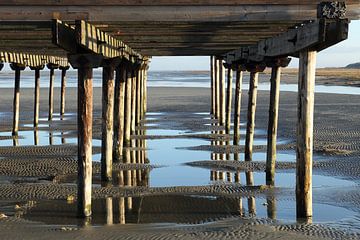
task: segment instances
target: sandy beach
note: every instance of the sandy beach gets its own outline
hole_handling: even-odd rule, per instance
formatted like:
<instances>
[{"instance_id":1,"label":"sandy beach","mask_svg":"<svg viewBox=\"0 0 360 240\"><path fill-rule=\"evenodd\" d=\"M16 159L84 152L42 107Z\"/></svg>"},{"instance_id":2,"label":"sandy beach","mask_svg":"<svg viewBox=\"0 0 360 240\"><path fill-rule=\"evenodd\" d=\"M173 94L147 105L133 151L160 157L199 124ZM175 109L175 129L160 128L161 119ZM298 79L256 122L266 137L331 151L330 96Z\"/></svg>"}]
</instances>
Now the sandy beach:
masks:
<instances>
[{"instance_id":1,"label":"sandy beach","mask_svg":"<svg viewBox=\"0 0 360 240\"><path fill-rule=\"evenodd\" d=\"M283 222L269 216L276 216L276 209L265 218L247 215L239 204L240 199L256 199L268 208L274 200L279 203L295 200L294 188L269 188L260 183L252 187L230 181L216 181L212 184L177 186L152 186L146 176L155 169L161 169L163 164L154 164L149 156L149 163L114 163L114 183L110 186L102 186L99 180L100 162L93 162L93 184L94 214L91 220L83 221L76 218L76 161L77 147L73 144L76 137L76 88L67 88L66 119L49 122L45 119L40 120L39 131L50 132L48 143L41 146L22 146L20 133L19 146L0 146L0 239L187 239L360 239L359 224L356 228L320 223L299 223ZM145 135L133 136L133 141L155 141L165 139L169 144L176 139L197 139L192 146L179 146L185 151L208 152L208 159L193 159L185 164L191 168L201 169L210 173L223 172L225 176L234 176L240 172L264 172L264 161L249 163L234 160L220 161L211 161L211 155L227 156L243 152L243 146L216 145L212 142L229 142L232 136L223 136L209 115L210 90L205 88L180 88L158 87L148 89L148 117L138 129L140 133L149 132ZM359 108L360 96L318 93L315 100L314 135L314 174L352 183L343 187L329 182L326 188L314 188L314 204L321 203L350 210L359 216L360 210L360 194L358 190L360 179L360 139ZM280 99L278 151L294 152L296 139L297 93L282 92ZM0 89L0 141L17 142L8 134L11 129L12 89ZM34 132L32 125L33 89L21 89L20 131ZM259 91L256 118L257 138L266 138L269 92ZM101 89L94 88L94 139L101 139ZM280 172L294 172L296 165L291 161L279 161L276 169ZM41 116L46 119L48 95L47 89L42 89L40 102ZM147 147L141 144L128 149L129 154L143 154L147 152ZM241 122L246 122L247 93L243 92ZM59 89L55 89L54 107L57 113L59 106ZM266 145L253 146L256 153L266 152ZM127 179L130 171L136 178L131 187ZM99 155L100 147L94 143L93 156ZM123 208L125 204L128 224L124 225ZM179 131L178 135L168 131Z\"/></svg>"}]
</instances>

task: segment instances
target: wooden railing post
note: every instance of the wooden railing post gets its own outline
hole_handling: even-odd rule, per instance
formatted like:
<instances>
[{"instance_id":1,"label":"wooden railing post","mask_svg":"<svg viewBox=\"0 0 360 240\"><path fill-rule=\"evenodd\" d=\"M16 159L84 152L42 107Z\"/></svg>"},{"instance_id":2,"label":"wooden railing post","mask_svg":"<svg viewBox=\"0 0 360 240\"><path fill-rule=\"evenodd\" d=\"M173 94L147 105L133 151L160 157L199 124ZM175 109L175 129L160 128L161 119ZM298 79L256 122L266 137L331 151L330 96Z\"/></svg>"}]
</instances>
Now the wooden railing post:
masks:
<instances>
[{"instance_id":1,"label":"wooden railing post","mask_svg":"<svg viewBox=\"0 0 360 240\"><path fill-rule=\"evenodd\" d=\"M92 137L93 115L93 68L101 66L102 57L98 55L84 54L77 55L69 55L69 60L74 69L78 69L78 195L78 213L79 217L88 217L91 215L92 171Z\"/></svg>"},{"instance_id":2,"label":"wooden railing post","mask_svg":"<svg viewBox=\"0 0 360 240\"><path fill-rule=\"evenodd\" d=\"M312 158L313 144L313 128L314 106L314 91L315 83L316 59L317 51L309 51L305 50L305 51L300 52L299 71L298 96L297 140L296 154L297 158L296 183L296 194L297 214L297 218L312 218L312 168L313 162Z\"/></svg>"},{"instance_id":3,"label":"wooden railing post","mask_svg":"<svg viewBox=\"0 0 360 240\"><path fill-rule=\"evenodd\" d=\"M13 110L13 121L12 134L13 136L18 135L19 125L20 102L20 85L21 71L25 69L25 66L23 65L12 63L11 62L10 67L11 69L15 71L15 80L14 91Z\"/></svg>"}]
</instances>

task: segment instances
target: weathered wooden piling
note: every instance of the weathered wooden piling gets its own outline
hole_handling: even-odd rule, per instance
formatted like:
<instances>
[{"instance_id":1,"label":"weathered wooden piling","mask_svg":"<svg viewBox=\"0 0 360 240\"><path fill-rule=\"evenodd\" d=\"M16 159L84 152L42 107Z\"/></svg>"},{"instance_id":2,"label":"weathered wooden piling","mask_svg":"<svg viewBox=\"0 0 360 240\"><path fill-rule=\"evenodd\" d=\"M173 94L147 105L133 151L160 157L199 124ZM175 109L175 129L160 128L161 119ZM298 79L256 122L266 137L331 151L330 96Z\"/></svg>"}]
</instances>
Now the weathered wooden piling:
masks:
<instances>
[{"instance_id":1,"label":"weathered wooden piling","mask_svg":"<svg viewBox=\"0 0 360 240\"><path fill-rule=\"evenodd\" d=\"M125 84L127 77L126 67L125 63L121 63L116 69L115 88L114 114L114 153L113 160L119 162L123 155L124 136L124 132L125 100Z\"/></svg>"},{"instance_id":2,"label":"weathered wooden piling","mask_svg":"<svg viewBox=\"0 0 360 240\"><path fill-rule=\"evenodd\" d=\"M218 58L215 58L214 68L215 86L215 115L216 119L220 120L220 62Z\"/></svg>"},{"instance_id":3,"label":"weathered wooden piling","mask_svg":"<svg viewBox=\"0 0 360 240\"><path fill-rule=\"evenodd\" d=\"M211 110L210 114L214 116L216 110L215 109L215 58L216 57L212 56L210 58L210 71L211 89Z\"/></svg>"},{"instance_id":4,"label":"weathered wooden piling","mask_svg":"<svg viewBox=\"0 0 360 240\"><path fill-rule=\"evenodd\" d=\"M105 182L111 181L112 177L113 150L113 139L114 105L114 81L115 83L114 74L115 68L118 61L114 60L105 60L103 64L102 95L102 129L101 166L101 180Z\"/></svg>"},{"instance_id":5,"label":"weathered wooden piling","mask_svg":"<svg viewBox=\"0 0 360 240\"><path fill-rule=\"evenodd\" d=\"M38 126L39 118L39 114L40 106L39 108L40 96L40 69L41 71L44 67L45 66L41 66L37 67L30 67L30 69L35 71L35 79L34 98L34 117L33 121L34 127L36 127Z\"/></svg>"},{"instance_id":6,"label":"weathered wooden piling","mask_svg":"<svg viewBox=\"0 0 360 240\"><path fill-rule=\"evenodd\" d=\"M236 82L235 99L235 103L234 122L234 130L233 145L238 145L240 140L240 119L241 107L242 87L243 69L239 66L236 71Z\"/></svg>"},{"instance_id":7,"label":"weathered wooden piling","mask_svg":"<svg viewBox=\"0 0 360 240\"><path fill-rule=\"evenodd\" d=\"M65 67L61 67L60 65L59 69L61 70L61 86L60 109L60 115L63 116L64 116L65 112L65 108L66 94L66 72L69 68L69 66Z\"/></svg>"},{"instance_id":8,"label":"weathered wooden piling","mask_svg":"<svg viewBox=\"0 0 360 240\"><path fill-rule=\"evenodd\" d=\"M219 85L220 87L220 122L222 126L225 126L226 116L226 97L225 78L225 68L223 64L223 60L221 58L220 63L220 73L219 71L220 81Z\"/></svg>"},{"instance_id":9,"label":"weathered wooden piling","mask_svg":"<svg viewBox=\"0 0 360 240\"><path fill-rule=\"evenodd\" d=\"M78 215L81 217L89 217L91 214L91 203L92 181L92 137L93 115L93 68L101 66L102 57L98 55L83 54L81 55L69 55L69 60L74 69L78 69L78 115L77 119L78 127L78 191L77 195L78 207Z\"/></svg>"},{"instance_id":10,"label":"weathered wooden piling","mask_svg":"<svg viewBox=\"0 0 360 240\"><path fill-rule=\"evenodd\" d=\"M247 120L246 135L245 144L245 161L252 161L252 156L253 142L254 136L255 122L256 102L257 98L258 76L258 72L251 72L250 74L249 87L248 99Z\"/></svg>"},{"instance_id":11,"label":"weathered wooden piling","mask_svg":"<svg viewBox=\"0 0 360 240\"><path fill-rule=\"evenodd\" d=\"M149 67L147 64L144 71L144 114L146 114L147 110L147 87L148 71Z\"/></svg>"},{"instance_id":12,"label":"weathered wooden piling","mask_svg":"<svg viewBox=\"0 0 360 240\"><path fill-rule=\"evenodd\" d=\"M124 135L124 146L129 147L131 144L130 138L131 136L131 116L132 110L131 112L132 100L132 69L129 67L128 67L126 72L127 76L126 84L125 101L125 105L124 128L125 126Z\"/></svg>"},{"instance_id":13,"label":"weathered wooden piling","mask_svg":"<svg viewBox=\"0 0 360 240\"><path fill-rule=\"evenodd\" d=\"M317 52L305 50L300 52L299 69L298 96L298 107L297 130L297 144L296 153L297 159L296 182L296 190L297 218L307 218L312 217L312 168L313 162L312 158L313 144L313 128L314 106L314 90L315 84L316 58Z\"/></svg>"},{"instance_id":14,"label":"weathered wooden piling","mask_svg":"<svg viewBox=\"0 0 360 240\"><path fill-rule=\"evenodd\" d=\"M15 81L14 90L13 109L13 120L12 135L17 135L18 133L19 127L19 123L20 103L20 85L21 71L25 69L25 67L24 65L16 64L12 63L11 65L10 63L10 68L15 71Z\"/></svg>"},{"instance_id":15,"label":"weathered wooden piling","mask_svg":"<svg viewBox=\"0 0 360 240\"><path fill-rule=\"evenodd\" d=\"M53 107L54 89L55 73L55 69L59 68L58 67L58 65L52 64L48 63L50 64L47 64L47 68L50 70L49 83L49 91L48 108L49 106L48 113L48 119L49 121L52 120L53 114Z\"/></svg>"},{"instance_id":16,"label":"weathered wooden piling","mask_svg":"<svg viewBox=\"0 0 360 240\"><path fill-rule=\"evenodd\" d=\"M227 82L226 107L226 122L225 126L226 134L228 134L230 133L231 125L231 119L232 101L232 96L233 90L232 86L233 76L233 71L231 68L231 66L228 66Z\"/></svg>"},{"instance_id":17,"label":"weathered wooden piling","mask_svg":"<svg viewBox=\"0 0 360 240\"><path fill-rule=\"evenodd\" d=\"M131 107L131 134L134 134L136 125L136 109L137 91L137 77L138 73L136 69L134 69L132 75L132 87L131 92L132 90Z\"/></svg>"},{"instance_id":18,"label":"weathered wooden piling","mask_svg":"<svg viewBox=\"0 0 360 240\"><path fill-rule=\"evenodd\" d=\"M135 102L136 119L135 123L138 125L140 123L141 119L141 97L141 88L142 70L140 69L138 69L136 76L136 104Z\"/></svg>"},{"instance_id":19,"label":"weathered wooden piling","mask_svg":"<svg viewBox=\"0 0 360 240\"><path fill-rule=\"evenodd\" d=\"M257 100L258 80L259 72L265 71L264 70L266 66L263 64L249 64L248 66L247 64L247 69L250 73L249 86L248 108L247 117L247 126L246 130L245 149L245 161L252 161L253 144L254 138L255 126L255 122L256 104Z\"/></svg>"},{"instance_id":20,"label":"weathered wooden piling","mask_svg":"<svg viewBox=\"0 0 360 240\"><path fill-rule=\"evenodd\" d=\"M291 59L285 58L281 59L275 59L268 63L267 65L272 68L271 76L270 81L270 90L269 113L268 121L267 142L267 146L266 169L266 184L269 185L274 186L275 182L275 175L276 153L276 146L278 123L279 102L280 90L280 86L281 68L287 66Z\"/></svg>"}]
</instances>

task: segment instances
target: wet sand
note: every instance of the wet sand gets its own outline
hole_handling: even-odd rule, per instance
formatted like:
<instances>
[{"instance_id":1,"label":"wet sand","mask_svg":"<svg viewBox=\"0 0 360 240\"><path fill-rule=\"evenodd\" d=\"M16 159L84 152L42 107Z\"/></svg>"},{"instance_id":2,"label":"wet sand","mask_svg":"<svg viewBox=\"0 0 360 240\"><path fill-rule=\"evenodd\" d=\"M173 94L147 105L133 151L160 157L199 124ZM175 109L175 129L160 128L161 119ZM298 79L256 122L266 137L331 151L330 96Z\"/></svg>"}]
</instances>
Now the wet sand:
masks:
<instances>
[{"instance_id":1,"label":"wet sand","mask_svg":"<svg viewBox=\"0 0 360 240\"><path fill-rule=\"evenodd\" d=\"M277 220L257 218L242 215L233 202L243 198L275 199L281 201L294 200L294 190L277 187L272 189L262 186L246 186L236 183L215 182L215 184L202 186L158 187L148 186L143 179L135 186L126 186L129 172L138 172L143 174L163 166L150 163L114 164L114 177L117 181L114 186L102 187L99 180L99 163L94 161L94 201L104 201L100 207L94 203L94 213L110 201L118 205L132 203L132 209L142 205L143 218L139 223L138 214L127 208L126 212L135 218L131 224L96 224L97 218L104 217L104 213L94 214L91 222L95 227L85 221L75 220L76 210L74 200L76 193L76 146L71 144L76 136L76 117L70 114L63 120L49 123L44 119L40 122L39 131L54 131L54 139L49 139L49 143L56 140L58 133L67 143L63 145L25 146L8 146L0 147L0 221L1 239L8 239L190 239L360 239L358 231L321 224L297 224L283 223ZM359 214L360 210L359 194L357 190L360 178L360 137L359 108L360 96L351 95L324 94L320 93L316 95L315 111L314 173L333 176L354 182L354 186L322 192L322 189L313 189L317 193L314 202L322 202L350 209ZM214 132L223 129L212 126L213 120L193 113L209 113L209 89L197 88L149 88L148 112L163 113L160 119L152 119L151 114L145 122L149 127L140 126L138 130L168 129L181 132L180 134L133 136L134 141L146 139L167 139L171 141L178 138L202 139L223 142L230 141L232 137ZM287 140L279 143L278 150L293 151L295 147L295 132L297 97L296 93L282 92L280 100L279 125L279 138ZM234 161L210 161L210 159L192 159L188 166L209 169L213 171L247 171L264 172L264 162L245 163ZM1 89L0 94L0 134L11 130L12 89ZM21 130L33 131L32 124L33 89L22 89L20 106ZM259 90L256 118L256 128L263 130L256 135L260 138L266 138L269 93ZM216 154L235 154L243 150L242 146L210 145L187 146L183 149L212 152ZM101 139L101 89L94 89L94 138ZM76 113L76 90L69 88L67 92L67 113ZM47 90L42 88L40 107L42 117L47 118ZM294 162L278 162L277 171L293 171L295 166ZM243 94L241 120L245 123L246 115L247 94ZM145 148L128 148L129 152L137 154L145 153ZM55 113L59 106L59 92L56 88L54 103ZM14 141L11 137L1 134L0 141ZM258 153L266 150L265 145L259 145L254 148ZM48 212L56 214L51 220L43 216ZM95 146L93 152L98 155L100 151L99 146ZM63 206L66 202L70 204L67 208ZM53 204L58 200L63 204ZM202 210L195 206L205 206ZM217 202L209 201L215 197ZM228 209L228 213L224 214L224 209Z\"/></svg>"}]
</instances>

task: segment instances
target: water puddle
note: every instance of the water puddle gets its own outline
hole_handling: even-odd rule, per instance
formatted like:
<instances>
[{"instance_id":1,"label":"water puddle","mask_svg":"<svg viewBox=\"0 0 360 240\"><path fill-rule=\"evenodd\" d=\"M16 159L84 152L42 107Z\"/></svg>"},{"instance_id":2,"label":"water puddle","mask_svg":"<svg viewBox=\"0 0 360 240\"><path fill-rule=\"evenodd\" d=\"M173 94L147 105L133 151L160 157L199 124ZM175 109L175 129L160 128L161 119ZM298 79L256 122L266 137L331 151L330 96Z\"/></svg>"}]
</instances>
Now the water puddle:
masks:
<instances>
[{"instance_id":1,"label":"water puddle","mask_svg":"<svg viewBox=\"0 0 360 240\"><path fill-rule=\"evenodd\" d=\"M96 199L93 204L93 215L90 224L94 226L100 225L149 223L156 224L198 224L215 221L222 218L235 217L273 218L288 223L296 222L295 193L295 169L277 172L275 177L276 187L290 190L294 193L278 199L254 198L221 197L213 196L194 196L175 194L156 196ZM135 150L129 152L136 159L146 159L150 164L164 166L147 171L130 170L124 178L128 186L139 185L153 187L186 186L206 186L218 184L265 185L265 172L249 172L217 171L184 165L185 163L211 159L213 153L209 151L195 151L186 148L197 146L211 145L213 141L185 136L191 134L208 134L212 132L194 131L189 129L179 130L164 127L160 124L150 124L145 125L159 127L159 129L147 129L145 134L159 136L171 136L186 135L182 138L132 140L139 146L147 149L143 151ZM50 201L22 202L0 202L0 211L8 215L51 224L71 226L81 226L85 225L76 216L76 201L52 200ZM314 212L313 223L323 223L335 226L360 226L359 213L345 208L314 201L313 206ZM35 135L33 131L19 131L18 146L35 145L34 136L38 138L37 145L64 144L63 134L68 132L51 132L39 130ZM315 172L313 176L314 199L316 199L317 189L338 188L357 186L354 182L333 177L321 175ZM295 151L278 151L276 160L284 162L296 162ZM257 130L254 141L254 145L267 145L267 140L261 136L266 130ZM254 152L253 161L266 161L266 152ZM0 146L13 146L13 139L0 141ZM77 144L77 138L70 137L65 139L67 144ZM102 154L93 154L93 161L99 162ZM101 140L93 139L93 146L101 147ZM277 144L285 144L291 142L287 139L279 139ZM150 118L163 115L166 113L149 113ZM233 154L222 154L228 160L233 159ZM94 179L94 186L100 186L100 179ZM0 136L11 136L10 132L2 132ZM244 153L239 153L240 161L244 161ZM200 117L209 113L194 113ZM250 183L246 181L249 176L254 180ZM244 146L244 138L240 144ZM16 209L15 204L21 207Z\"/></svg>"}]
</instances>

